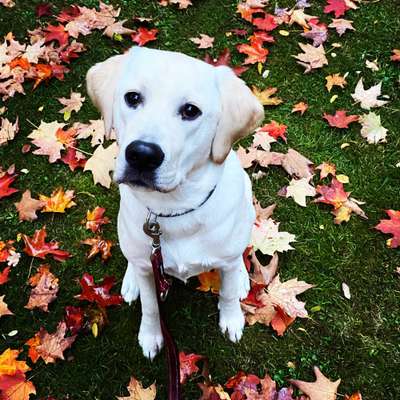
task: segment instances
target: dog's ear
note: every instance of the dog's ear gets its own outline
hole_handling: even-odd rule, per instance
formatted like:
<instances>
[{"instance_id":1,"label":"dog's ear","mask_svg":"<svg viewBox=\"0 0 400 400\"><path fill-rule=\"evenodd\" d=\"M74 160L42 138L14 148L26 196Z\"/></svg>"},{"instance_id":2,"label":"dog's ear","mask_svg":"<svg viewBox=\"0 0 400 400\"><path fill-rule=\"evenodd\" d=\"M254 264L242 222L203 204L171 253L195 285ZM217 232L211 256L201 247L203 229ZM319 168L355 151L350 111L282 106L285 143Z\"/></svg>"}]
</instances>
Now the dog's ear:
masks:
<instances>
[{"instance_id":1,"label":"dog's ear","mask_svg":"<svg viewBox=\"0 0 400 400\"><path fill-rule=\"evenodd\" d=\"M119 76L127 54L113 56L102 62L96 64L88 70L86 77L87 92L93 103L99 110L103 116L106 135L108 138L113 127L113 111L114 93L116 86L117 80Z\"/></svg>"},{"instance_id":2,"label":"dog's ear","mask_svg":"<svg viewBox=\"0 0 400 400\"><path fill-rule=\"evenodd\" d=\"M238 78L231 69L225 66L220 66L215 69L217 76L217 83L222 101L221 108L221 113L215 137L214 137L211 149L211 159L215 162L219 164L223 163L230 151L233 143L240 138L245 136L259 125L264 118L264 111L263 107L256 97L241 79Z\"/></svg>"}]
</instances>

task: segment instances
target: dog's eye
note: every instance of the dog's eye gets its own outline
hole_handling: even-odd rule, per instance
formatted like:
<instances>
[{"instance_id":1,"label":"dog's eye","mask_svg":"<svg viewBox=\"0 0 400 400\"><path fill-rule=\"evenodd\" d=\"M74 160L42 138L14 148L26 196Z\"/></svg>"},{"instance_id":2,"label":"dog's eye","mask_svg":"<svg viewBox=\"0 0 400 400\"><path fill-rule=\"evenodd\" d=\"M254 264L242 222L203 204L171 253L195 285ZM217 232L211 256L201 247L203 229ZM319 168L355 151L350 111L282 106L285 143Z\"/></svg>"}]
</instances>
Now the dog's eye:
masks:
<instances>
[{"instance_id":1,"label":"dog's eye","mask_svg":"<svg viewBox=\"0 0 400 400\"><path fill-rule=\"evenodd\" d=\"M125 94L125 101L129 108L130 107L136 109L143 101L142 95L140 93L134 92L129 92Z\"/></svg>"},{"instance_id":2,"label":"dog's eye","mask_svg":"<svg viewBox=\"0 0 400 400\"><path fill-rule=\"evenodd\" d=\"M187 120L189 121L194 120L199 117L202 113L200 109L196 106L192 104L188 103L186 103L180 108L179 112L183 120Z\"/></svg>"}]
</instances>

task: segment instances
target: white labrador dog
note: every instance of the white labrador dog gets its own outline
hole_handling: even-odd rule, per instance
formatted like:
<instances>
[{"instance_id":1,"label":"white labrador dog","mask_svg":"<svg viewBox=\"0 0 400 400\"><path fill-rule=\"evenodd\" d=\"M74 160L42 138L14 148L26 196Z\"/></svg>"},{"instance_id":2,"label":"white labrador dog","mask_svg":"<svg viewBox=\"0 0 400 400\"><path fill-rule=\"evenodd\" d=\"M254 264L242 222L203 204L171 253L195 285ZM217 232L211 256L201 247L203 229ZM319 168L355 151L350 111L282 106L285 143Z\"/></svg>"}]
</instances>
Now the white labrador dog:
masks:
<instances>
[{"instance_id":1,"label":"white labrador dog","mask_svg":"<svg viewBox=\"0 0 400 400\"><path fill-rule=\"evenodd\" d=\"M142 318L139 333L139 342L146 357L153 358L162 346L163 340L150 261L151 241L142 228L149 209L157 215L162 230L161 243L166 273L184 281L202 272L215 268L220 271L222 280L218 306L220 311L219 325L223 333L227 332L233 342L241 338L245 322L239 299L246 298L249 288L249 278L241 255L249 242L255 215L250 181L231 148L233 142L256 128L264 117L263 107L245 84L227 66L216 67L180 53L135 47L125 54L114 56L92 67L87 74L87 85L89 96L102 113L107 133L114 127L120 148L114 178L119 185L121 198L118 220L118 232L121 249L129 263L123 280L122 295L129 304L140 295L142 307Z\"/></svg>"}]
</instances>

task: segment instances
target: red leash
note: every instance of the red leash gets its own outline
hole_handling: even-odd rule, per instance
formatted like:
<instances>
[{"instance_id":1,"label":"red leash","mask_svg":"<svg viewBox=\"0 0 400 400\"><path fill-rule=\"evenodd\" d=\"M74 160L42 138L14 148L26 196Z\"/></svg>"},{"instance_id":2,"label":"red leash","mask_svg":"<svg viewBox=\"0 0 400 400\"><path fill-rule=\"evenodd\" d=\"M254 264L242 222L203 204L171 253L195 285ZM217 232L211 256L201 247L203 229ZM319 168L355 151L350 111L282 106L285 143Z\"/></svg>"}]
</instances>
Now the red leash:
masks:
<instances>
[{"instance_id":1,"label":"red leash","mask_svg":"<svg viewBox=\"0 0 400 400\"><path fill-rule=\"evenodd\" d=\"M160 317L161 328L166 348L168 371L168 400L181 400L180 374L179 353L175 342L166 324L165 320L164 303L171 285L171 281L167 279L165 275L162 255L160 241L161 230L156 218L158 217L149 211L146 221L143 226L144 232L152 238L152 250L150 258L152 266L156 290L157 299ZM152 219L152 214L155 217Z\"/></svg>"}]
</instances>

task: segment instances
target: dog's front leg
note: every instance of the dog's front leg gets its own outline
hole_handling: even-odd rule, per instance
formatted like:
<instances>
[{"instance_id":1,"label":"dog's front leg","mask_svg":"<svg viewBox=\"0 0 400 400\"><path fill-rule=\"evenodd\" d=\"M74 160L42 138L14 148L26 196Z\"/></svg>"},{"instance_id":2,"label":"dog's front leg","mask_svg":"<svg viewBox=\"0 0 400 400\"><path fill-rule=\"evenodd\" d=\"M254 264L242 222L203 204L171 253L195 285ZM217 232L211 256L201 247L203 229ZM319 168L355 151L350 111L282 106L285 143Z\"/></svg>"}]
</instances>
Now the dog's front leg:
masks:
<instances>
[{"instance_id":1,"label":"dog's front leg","mask_svg":"<svg viewBox=\"0 0 400 400\"><path fill-rule=\"evenodd\" d=\"M228 335L231 341L236 342L240 340L242 336L245 323L244 316L240 304L240 300L246 298L250 288L249 277L243 261L242 255L239 257L220 269L221 275L221 286L218 306L220 311L219 323L222 333L228 331Z\"/></svg>"},{"instance_id":2,"label":"dog's front leg","mask_svg":"<svg viewBox=\"0 0 400 400\"><path fill-rule=\"evenodd\" d=\"M144 355L152 360L163 346L163 337L160 324L160 318L153 275L149 266L145 268L136 270L136 277L139 288L142 311L142 318L139 333L139 343L142 348Z\"/></svg>"}]
</instances>

